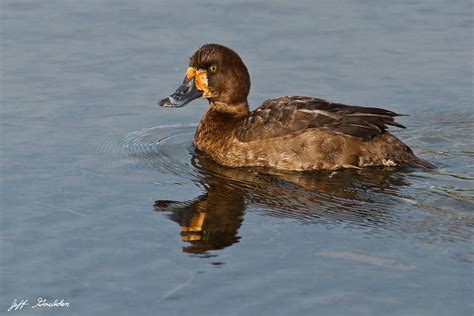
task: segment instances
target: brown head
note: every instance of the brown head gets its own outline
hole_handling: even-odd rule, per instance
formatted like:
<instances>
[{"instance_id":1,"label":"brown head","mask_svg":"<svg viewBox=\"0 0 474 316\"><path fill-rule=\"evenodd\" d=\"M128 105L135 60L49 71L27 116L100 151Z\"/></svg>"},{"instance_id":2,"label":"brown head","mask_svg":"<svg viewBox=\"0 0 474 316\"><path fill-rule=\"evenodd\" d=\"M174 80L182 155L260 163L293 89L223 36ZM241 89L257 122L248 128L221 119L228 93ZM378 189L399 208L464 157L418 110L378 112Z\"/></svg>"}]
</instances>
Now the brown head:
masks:
<instances>
[{"instance_id":1,"label":"brown head","mask_svg":"<svg viewBox=\"0 0 474 316\"><path fill-rule=\"evenodd\" d=\"M180 107L185 105L195 99L200 97L208 99L211 104L221 107L229 107L229 111L233 106L247 106L247 98L250 88L250 77L247 69L240 57L232 50L224 46L216 44L206 44L197 50L190 59L183 83L172 95L160 101L160 106L169 107Z\"/></svg>"}]
</instances>

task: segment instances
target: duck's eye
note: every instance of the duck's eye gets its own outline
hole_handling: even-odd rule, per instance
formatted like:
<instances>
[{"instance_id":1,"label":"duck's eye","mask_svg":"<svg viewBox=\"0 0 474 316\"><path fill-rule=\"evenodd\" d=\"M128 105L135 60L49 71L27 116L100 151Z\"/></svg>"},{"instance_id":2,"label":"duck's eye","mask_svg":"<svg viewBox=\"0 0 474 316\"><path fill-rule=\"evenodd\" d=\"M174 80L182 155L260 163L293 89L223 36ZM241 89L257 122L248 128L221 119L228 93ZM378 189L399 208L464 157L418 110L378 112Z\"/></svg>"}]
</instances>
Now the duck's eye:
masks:
<instances>
[{"instance_id":1,"label":"duck's eye","mask_svg":"<svg viewBox=\"0 0 474 316\"><path fill-rule=\"evenodd\" d=\"M213 65L209 67L210 72L212 73L216 73L217 71L217 66L215 65Z\"/></svg>"}]
</instances>

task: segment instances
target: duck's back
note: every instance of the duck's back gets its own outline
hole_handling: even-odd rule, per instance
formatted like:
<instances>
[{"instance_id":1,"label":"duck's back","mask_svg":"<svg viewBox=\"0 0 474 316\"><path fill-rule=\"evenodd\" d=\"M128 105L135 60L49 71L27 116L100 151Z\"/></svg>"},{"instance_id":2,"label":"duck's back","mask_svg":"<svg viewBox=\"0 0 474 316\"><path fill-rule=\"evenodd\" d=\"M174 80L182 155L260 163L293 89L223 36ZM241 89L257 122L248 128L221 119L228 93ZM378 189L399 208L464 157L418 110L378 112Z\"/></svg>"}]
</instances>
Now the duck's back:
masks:
<instances>
[{"instance_id":1,"label":"duck's back","mask_svg":"<svg viewBox=\"0 0 474 316\"><path fill-rule=\"evenodd\" d=\"M236 136L240 143L241 148L237 151L235 157L245 165L255 165L290 170L302 170L356 168L368 166L397 166L406 164L417 165L429 168L433 165L416 157L409 147L387 131L388 126L405 127L395 121L395 117L400 115L385 109L346 105L310 97L288 96L265 101L262 106L249 114L236 128Z\"/></svg>"},{"instance_id":2,"label":"duck's back","mask_svg":"<svg viewBox=\"0 0 474 316\"><path fill-rule=\"evenodd\" d=\"M241 141L246 142L285 136L302 130L314 128L324 128L347 135L367 140L386 131L388 125L404 128L404 126L396 122L394 118L400 115L385 109L346 105L338 103L334 103L318 98L295 96L287 96L265 101L259 108L249 114L240 125L237 132L237 136Z\"/></svg>"}]
</instances>

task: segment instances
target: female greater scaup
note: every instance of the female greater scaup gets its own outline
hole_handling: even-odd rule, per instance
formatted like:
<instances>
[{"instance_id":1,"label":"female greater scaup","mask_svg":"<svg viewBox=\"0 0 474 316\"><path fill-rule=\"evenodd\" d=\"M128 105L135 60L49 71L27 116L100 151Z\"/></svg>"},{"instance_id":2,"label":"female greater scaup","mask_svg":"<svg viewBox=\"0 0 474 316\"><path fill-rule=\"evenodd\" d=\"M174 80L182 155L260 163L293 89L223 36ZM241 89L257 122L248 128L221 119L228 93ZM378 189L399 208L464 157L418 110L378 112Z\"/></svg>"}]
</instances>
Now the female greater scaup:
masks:
<instances>
[{"instance_id":1,"label":"female greater scaup","mask_svg":"<svg viewBox=\"0 0 474 316\"><path fill-rule=\"evenodd\" d=\"M384 109L345 105L311 97L289 96L267 100L258 108L250 113L247 98L250 88L250 78L246 67L236 52L222 45L208 44L197 50L190 59L183 83L173 94L159 102L162 107L181 107L195 99L201 97L209 100L209 109L199 123L193 142L196 148L205 153L218 163L230 167L267 167L285 170L302 171L324 169L358 168L370 166L390 166L409 165L433 168L431 164L415 156L409 147L387 131L387 125L406 128L393 119L399 114Z\"/></svg>"}]
</instances>

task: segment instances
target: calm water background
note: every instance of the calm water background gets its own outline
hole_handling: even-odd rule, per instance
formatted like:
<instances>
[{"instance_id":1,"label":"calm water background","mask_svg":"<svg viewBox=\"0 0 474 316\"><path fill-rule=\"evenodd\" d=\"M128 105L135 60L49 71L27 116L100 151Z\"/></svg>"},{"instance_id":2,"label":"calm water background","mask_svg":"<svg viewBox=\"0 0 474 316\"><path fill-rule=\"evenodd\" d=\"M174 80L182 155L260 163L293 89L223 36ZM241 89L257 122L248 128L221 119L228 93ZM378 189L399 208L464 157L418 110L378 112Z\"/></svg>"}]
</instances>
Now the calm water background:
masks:
<instances>
[{"instance_id":1,"label":"calm water background","mask_svg":"<svg viewBox=\"0 0 474 316\"><path fill-rule=\"evenodd\" d=\"M255 2L251 1L186 3L166 1L1 1L1 251L0 308L3 315L14 299L61 298L70 303L70 309L54 309L57 314L104 315L473 315L473 278L474 177L473 166L473 9L471 1L353 1ZM203 99L176 111L156 107L156 102L173 91L181 81L191 53L205 42L219 42L237 50L249 67L253 85L249 100L253 109L267 98L283 95L311 95L356 105L378 106L412 115L399 119L409 129L393 131L424 158L440 166L437 171L429 173L416 170L374 170L310 174L265 174L258 170L231 170L217 166L192 150L191 139L198 120L207 108ZM50 311L25 309L16 314L45 314Z\"/></svg>"}]
</instances>

